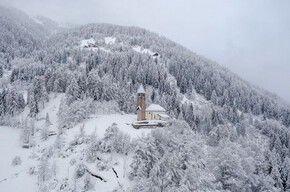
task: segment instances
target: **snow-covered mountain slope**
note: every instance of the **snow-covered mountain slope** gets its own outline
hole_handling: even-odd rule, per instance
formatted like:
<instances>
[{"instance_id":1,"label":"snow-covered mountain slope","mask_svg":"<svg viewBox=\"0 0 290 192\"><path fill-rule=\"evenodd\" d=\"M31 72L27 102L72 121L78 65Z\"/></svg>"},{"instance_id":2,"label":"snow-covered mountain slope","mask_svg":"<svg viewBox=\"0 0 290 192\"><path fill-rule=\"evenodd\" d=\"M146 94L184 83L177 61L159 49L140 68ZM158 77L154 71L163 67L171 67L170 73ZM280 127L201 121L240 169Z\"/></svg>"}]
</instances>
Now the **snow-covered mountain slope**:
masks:
<instances>
[{"instance_id":1,"label":"snow-covered mountain slope","mask_svg":"<svg viewBox=\"0 0 290 192\"><path fill-rule=\"evenodd\" d=\"M0 60L2 59L7 62L12 59L16 56L21 56L30 55L32 51L40 47L41 42L53 33L60 29L58 25L49 19L42 17L37 17L38 19L31 17L27 15L21 11L10 7L5 7L0 5L0 29L1 33L0 40Z\"/></svg>"},{"instance_id":2,"label":"snow-covered mountain slope","mask_svg":"<svg viewBox=\"0 0 290 192\"><path fill-rule=\"evenodd\" d=\"M31 148L22 148L21 135L21 129L9 127L0 126L1 134L0 138L1 142L0 150L0 154L8 154L1 157L0 164L1 173L0 176L0 191L17 191L23 189L30 191L37 191L39 177L35 174L42 168L40 164L44 161L41 157L48 152L50 160L47 165L46 169L54 169L50 174L48 182L45 186L50 191L59 191L64 181L71 182L74 180L76 167L80 164L85 164L91 172L97 174L105 180L102 181L96 178L92 181L98 190L103 191L112 191L121 186L126 188L129 182L127 177L130 164L132 160L132 154L126 155L114 153L112 154L98 154L99 167L96 168L96 164L85 161L86 157L86 153L92 141L87 140L94 135L96 139L104 138L106 129L115 123L119 130L133 139L137 139L151 132L151 129L134 129L131 124L136 120L136 115L122 114L110 114L106 115L92 114L86 120L70 129L65 131L61 141L62 147L55 151L54 148L57 144L58 136L55 134L58 129L58 114L60 103L65 95L61 94L52 94L49 101L36 117L35 126L35 132L30 141ZM43 140L43 131L47 120L46 115L49 114L49 120L50 124L47 128L47 138ZM14 165L13 160L19 156L19 164ZM26 109L18 118L22 118L27 113ZM80 184L76 187L82 189ZM19 184L15 185L16 181ZM81 183L80 179L78 182Z\"/></svg>"},{"instance_id":3,"label":"snow-covered mountain slope","mask_svg":"<svg viewBox=\"0 0 290 192\"><path fill-rule=\"evenodd\" d=\"M64 29L64 28L68 28L69 27L64 27L59 24L56 22L48 18L41 16L34 16L36 17L32 17L32 18L35 22L39 24L44 28L45 28L45 30L48 35L56 33Z\"/></svg>"},{"instance_id":4,"label":"snow-covered mountain slope","mask_svg":"<svg viewBox=\"0 0 290 192\"><path fill-rule=\"evenodd\" d=\"M157 34L135 27L125 27L107 24L91 24L58 32L50 37L31 40L35 45L10 51L14 41L8 42L0 38L6 45L0 55L0 127L3 131L3 146L12 145L13 154L1 156L5 172L0 179L0 189L18 190L12 184L14 179L18 179L20 183L31 183L32 191L37 187L38 191L228 191L289 191L290 165L289 158L290 112L288 107L281 104L279 100L270 96L219 65ZM153 129L135 129L130 125L136 117L136 91L141 84L145 87L147 105L154 103L165 108L171 119L166 127ZM46 27L27 16L22 19L10 16L13 26L10 32L6 24L3 28L6 35L14 36L22 28L24 33L16 38L18 43L29 41L36 32L23 22L28 17L28 24ZM7 147L2 147L0 152L7 154ZM26 170L17 177L12 176L22 170ZM14 132L17 137L9 139ZM21 23L20 28L14 23Z\"/></svg>"}]
</instances>

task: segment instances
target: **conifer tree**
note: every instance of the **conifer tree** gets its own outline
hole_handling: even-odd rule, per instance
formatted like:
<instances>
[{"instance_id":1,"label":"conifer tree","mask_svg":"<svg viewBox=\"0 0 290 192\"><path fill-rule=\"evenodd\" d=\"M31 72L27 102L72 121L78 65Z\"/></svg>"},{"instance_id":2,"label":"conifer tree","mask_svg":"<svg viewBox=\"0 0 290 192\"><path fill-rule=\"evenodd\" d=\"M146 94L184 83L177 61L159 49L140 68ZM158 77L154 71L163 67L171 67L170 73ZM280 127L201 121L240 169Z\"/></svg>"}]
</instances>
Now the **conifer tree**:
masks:
<instances>
[{"instance_id":1,"label":"conifer tree","mask_svg":"<svg viewBox=\"0 0 290 192\"><path fill-rule=\"evenodd\" d=\"M2 78L4 73L4 69L2 65L0 65L0 78Z\"/></svg>"},{"instance_id":2,"label":"conifer tree","mask_svg":"<svg viewBox=\"0 0 290 192\"><path fill-rule=\"evenodd\" d=\"M76 77L73 77L70 84L67 89L66 94L67 104L69 105L73 102L79 99L80 99L81 95L80 87L79 86L75 78Z\"/></svg>"},{"instance_id":3,"label":"conifer tree","mask_svg":"<svg viewBox=\"0 0 290 192\"><path fill-rule=\"evenodd\" d=\"M30 95L30 100L29 98L30 102L29 104L30 110L30 114L29 112L30 116L31 117L35 117L36 115L39 111L38 104L34 96L32 95Z\"/></svg>"}]
</instances>

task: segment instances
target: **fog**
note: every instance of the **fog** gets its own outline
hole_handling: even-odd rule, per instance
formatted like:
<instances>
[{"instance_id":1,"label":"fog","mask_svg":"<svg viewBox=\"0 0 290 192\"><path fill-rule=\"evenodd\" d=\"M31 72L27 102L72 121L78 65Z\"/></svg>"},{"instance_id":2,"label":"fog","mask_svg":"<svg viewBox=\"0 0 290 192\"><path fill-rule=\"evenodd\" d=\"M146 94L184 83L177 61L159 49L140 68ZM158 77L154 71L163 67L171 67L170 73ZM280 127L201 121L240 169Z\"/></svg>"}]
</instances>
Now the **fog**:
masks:
<instances>
[{"instance_id":1,"label":"fog","mask_svg":"<svg viewBox=\"0 0 290 192\"><path fill-rule=\"evenodd\" d=\"M245 0L241 1L231 0L154 0L102 0L77 0L73 1L69 0L0 0L0 4L13 6L23 10L31 15L43 15L59 22L64 22L76 24L83 24L97 22L109 23L123 25L132 25L142 27L161 34L201 55L211 59L228 68L246 80L252 83L277 94L289 102L290 100L290 1L284 0L277 1L263 0Z\"/></svg>"}]
</instances>

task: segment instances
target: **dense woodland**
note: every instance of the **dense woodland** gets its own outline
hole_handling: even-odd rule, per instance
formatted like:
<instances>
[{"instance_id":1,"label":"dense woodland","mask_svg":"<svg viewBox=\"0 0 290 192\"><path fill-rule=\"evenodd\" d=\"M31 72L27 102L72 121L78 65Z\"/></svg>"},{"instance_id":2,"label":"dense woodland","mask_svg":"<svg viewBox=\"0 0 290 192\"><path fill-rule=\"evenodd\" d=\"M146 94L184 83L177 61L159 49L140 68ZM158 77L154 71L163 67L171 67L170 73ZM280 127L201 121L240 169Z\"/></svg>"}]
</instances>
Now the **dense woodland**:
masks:
<instances>
[{"instance_id":1,"label":"dense woodland","mask_svg":"<svg viewBox=\"0 0 290 192\"><path fill-rule=\"evenodd\" d=\"M111 153L134 154L129 177L132 182L131 191L290 191L290 108L267 92L246 82L228 70L209 60L159 35L137 27L125 27L107 24L92 24L63 30L49 20L45 20L51 24L42 25L17 10L0 7L0 125L21 126L21 122L15 121L14 117L21 113L25 108L29 108L29 116L32 120L48 101L50 94L65 93L65 101L60 105L58 139L65 130L71 128L96 110L96 102L114 102L116 108L125 113L134 113L136 106L136 90L142 84L146 87L147 103L157 103L166 108L172 119L169 127L152 131L150 135L133 142L115 126L108 128L106 138L93 140L88 138L87 161L96 161L97 153ZM92 50L80 47L80 40L94 38L97 45L104 49ZM160 57L154 57L150 54L134 51L134 45L159 53ZM47 162L42 162L40 171L42 182L48 180L45 175ZM116 37L115 43L108 44L104 41L104 37ZM122 148L116 142L123 143Z\"/></svg>"}]
</instances>

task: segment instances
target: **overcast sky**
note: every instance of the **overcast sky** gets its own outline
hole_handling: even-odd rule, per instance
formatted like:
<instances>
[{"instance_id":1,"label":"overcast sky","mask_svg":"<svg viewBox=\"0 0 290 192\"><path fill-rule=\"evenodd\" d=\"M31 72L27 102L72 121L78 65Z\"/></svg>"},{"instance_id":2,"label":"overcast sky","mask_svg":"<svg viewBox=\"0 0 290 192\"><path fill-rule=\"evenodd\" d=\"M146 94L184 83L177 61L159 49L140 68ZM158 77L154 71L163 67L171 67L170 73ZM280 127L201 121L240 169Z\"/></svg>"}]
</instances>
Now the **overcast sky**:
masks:
<instances>
[{"instance_id":1,"label":"overcast sky","mask_svg":"<svg viewBox=\"0 0 290 192\"><path fill-rule=\"evenodd\" d=\"M133 25L145 28L163 35L176 42L228 68L248 81L273 92L290 102L290 1L286 0L174 0L59 0L0 0L1 4L13 6L19 8L32 15L42 15L58 21L81 24L97 22L102 22L123 25Z\"/></svg>"}]
</instances>

